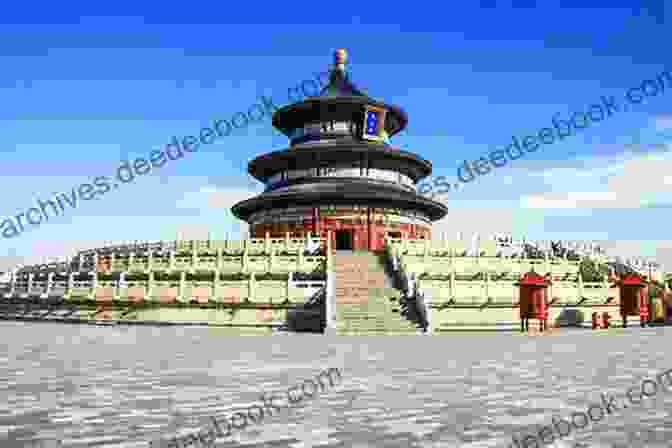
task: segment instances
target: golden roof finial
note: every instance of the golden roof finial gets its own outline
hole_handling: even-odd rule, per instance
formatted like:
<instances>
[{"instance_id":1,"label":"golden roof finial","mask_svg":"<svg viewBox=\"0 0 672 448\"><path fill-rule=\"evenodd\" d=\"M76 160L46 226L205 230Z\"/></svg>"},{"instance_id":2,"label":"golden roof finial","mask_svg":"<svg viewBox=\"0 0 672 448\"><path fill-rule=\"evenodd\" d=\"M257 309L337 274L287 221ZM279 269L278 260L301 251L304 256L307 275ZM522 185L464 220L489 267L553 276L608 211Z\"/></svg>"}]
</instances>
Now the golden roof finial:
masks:
<instances>
[{"instance_id":1,"label":"golden roof finial","mask_svg":"<svg viewBox=\"0 0 672 448\"><path fill-rule=\"evenodd\" d=\"M347 63L348 53L347 55L347 50L342 48L340 48L334 51L334 64L336 68L340 71L344 71L345 69L345 64Z\"/></svg>"}]
</instances>

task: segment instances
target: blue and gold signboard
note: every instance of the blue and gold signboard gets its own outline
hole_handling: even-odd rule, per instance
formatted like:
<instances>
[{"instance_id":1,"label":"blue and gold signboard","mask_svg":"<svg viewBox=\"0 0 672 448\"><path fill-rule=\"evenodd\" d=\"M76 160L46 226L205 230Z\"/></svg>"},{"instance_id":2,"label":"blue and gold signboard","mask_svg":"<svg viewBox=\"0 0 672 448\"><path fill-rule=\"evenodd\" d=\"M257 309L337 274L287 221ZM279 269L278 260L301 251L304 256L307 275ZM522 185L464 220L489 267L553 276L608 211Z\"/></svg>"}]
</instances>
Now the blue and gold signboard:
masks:
<instances>
[{"instance_id":1,"label":"blue and gold signboard","mask_svg":"<svg viewBox=\"0 0 672 448\"><path fill-rule=\"evenodd\" d=\"M385 117L386 111L382 108L369 105L364 107L364 114L363 133L362 138L366 140L377 141L384 141L385 139L384 131Z\"/></svg>"}]
</instances>

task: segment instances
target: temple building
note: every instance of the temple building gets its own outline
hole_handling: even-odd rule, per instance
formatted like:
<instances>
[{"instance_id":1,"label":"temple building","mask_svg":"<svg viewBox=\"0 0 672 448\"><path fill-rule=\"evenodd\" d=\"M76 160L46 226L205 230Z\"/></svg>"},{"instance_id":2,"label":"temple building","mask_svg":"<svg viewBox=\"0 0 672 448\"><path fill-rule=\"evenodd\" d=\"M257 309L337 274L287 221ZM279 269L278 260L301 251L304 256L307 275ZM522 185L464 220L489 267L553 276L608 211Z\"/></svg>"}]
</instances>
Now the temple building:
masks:
<instances>
[{"instance_id":1,"label":"temple building","mask_svg":"<svg viewBox=\"0 0 672 448\"><path fill-rule=\"evenodd\" d=\"M291 140L288 148L263 154L248 163L248 173L266 186L263 193L233 205L231 212L249 225L250 238L242 240L189 240L133 242L85 249L63 262L16 267L0 278L0 320L42 321L107 325L204 325L236 329L236 334L265 334L308 331L342 335L427 334L469 330L554 330L565 326L601 329L638 322L641 327L672 321L672 296L667 279L654 263L613 258L593 243L553 241L538 242L501 235L490 238L431 238L432 223L447 216L448 207L416 192L416 185L432 173L432 164L414 153L392 146L390 140L407 127L408 117L401 108L373 99L354 86L346 69L347 53L337 49L327 85L318 95L275 111L272 125Z\"/></svg>"},{"instance_id":2,"label":"temple building","mask_svg":"<svg viewBox=\"0 0 672 448\"><path fill-rule=\"evenodd\" d=\"M274 113L272 125L290 139L290 147L262 155L249 162L248 173L266 186L262 194L236 204L232 207L233 214L249 224L251 238L285 238L288 232L293 238L311 235L325 238L331 234L333 249L382 251L385 237L431 239L431 223L447 215L447 206L416 193L415 184L432 173L432 163L415 154L392 146L389 140L407 126L407 114L399 107L373 99L362 92L352 83L346 70L347 52L341 49L336 51L328 84L317 97L308 97L303 101L286 106Z\"/></svg>"}]
</instances>

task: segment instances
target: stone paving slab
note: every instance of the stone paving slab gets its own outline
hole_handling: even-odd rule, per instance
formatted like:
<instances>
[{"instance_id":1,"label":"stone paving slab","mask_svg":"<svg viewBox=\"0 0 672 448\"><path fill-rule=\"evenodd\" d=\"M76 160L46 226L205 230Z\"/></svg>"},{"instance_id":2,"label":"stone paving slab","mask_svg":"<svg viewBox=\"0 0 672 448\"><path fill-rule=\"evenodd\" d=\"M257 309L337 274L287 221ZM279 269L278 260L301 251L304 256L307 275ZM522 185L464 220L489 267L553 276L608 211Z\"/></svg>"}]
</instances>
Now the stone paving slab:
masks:
<instances>
[{"instance_id":1,"label":"stone paving slab","mask_svg":"<svg viewBox=\"0 0 672 448\"><path fill-rule=\"evenodd\" d=\"M148 441L202 428L211 416L224 416L258 403L261 392L281 392L329 367L339 367L344 378L340 385L243 431L231 438L217 440L216 447L341 447L508 447L512 436L550 423L553 415L567 417L573 411L584 411L605 392L621 396L627 388L672 367L671 328L665 327L598 332L562 330L550 337L505 333L454 334L428 338L285 335L281 338L232 336L227 329L187 327L97 327L42 323L0 322L0 446L9 448L29 446L38 439L61 439L64 447L146 447ZM641 405L625 409L571 435L555 446L566 448L579 441L583 447L646 448L669 447L672 436L672 394L662 394Z\"/></svg>"}]
</instances>

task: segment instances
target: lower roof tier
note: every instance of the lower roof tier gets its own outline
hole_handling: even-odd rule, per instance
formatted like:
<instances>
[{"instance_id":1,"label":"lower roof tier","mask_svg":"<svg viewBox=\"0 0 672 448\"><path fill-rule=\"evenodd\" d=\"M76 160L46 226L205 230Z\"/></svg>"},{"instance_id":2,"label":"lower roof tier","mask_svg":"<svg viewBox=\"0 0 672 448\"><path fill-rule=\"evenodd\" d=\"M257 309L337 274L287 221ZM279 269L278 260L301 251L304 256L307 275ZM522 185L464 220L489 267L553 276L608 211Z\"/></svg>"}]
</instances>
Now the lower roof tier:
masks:
<instances>
[{"instance_id":1,"label":"lower roof tier","mask_svg":"<svg viewBox=\"0 0 672 448\"><path fill-rule=\"evenodd\" d=\"M248 163L248 173L265 184L269 178L284 171L309 169L344 163L368 163L369 167L374 168L395 170L409 177L415 182L430 175L432 171L432 163L411 152L391 147L385 144L364 142L346 139L346 140L323 141L319 143L314 142L293 146L283 150L271 152L257 157Z\"/></svg>"},{"instance_id":2,"label":"lower roof tier","mask_svg":"<svg viewBox=\"0 0 672 448\"><path fill-rule=\"evenodd\" d=\"M287 187L266 192L252 198L240 202L234 205L231 210L236 217L248 222L251 215L261 210L276 208L286 208L300 206L319 206L323 204L358 204L372 207L410 209L422 210L433 222L446 216L448 209L444 204L432 200L413 192L360 179L335 179L331 181L312 184L295 184Z\"/></svg>"}]
</instances>

